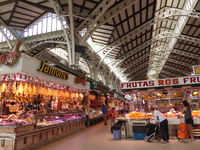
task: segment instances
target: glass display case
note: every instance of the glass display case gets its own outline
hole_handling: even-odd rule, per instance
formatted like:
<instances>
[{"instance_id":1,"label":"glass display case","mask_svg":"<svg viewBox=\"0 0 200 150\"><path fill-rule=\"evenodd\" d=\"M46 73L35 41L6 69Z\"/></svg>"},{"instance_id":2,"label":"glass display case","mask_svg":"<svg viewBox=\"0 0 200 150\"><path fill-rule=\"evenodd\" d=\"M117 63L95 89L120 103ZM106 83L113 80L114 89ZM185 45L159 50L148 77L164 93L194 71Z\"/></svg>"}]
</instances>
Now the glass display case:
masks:
<instances>
[{"instance_id":1,"label":"glass display case","mask_svg":"<svg viewBox=\"0 0 200 150\"><path fill-rule=\"evenodd\" d=\"M101 110L92 110L89 112L88 119L88 123L86 123L90 126L102 121L103 121L103 115Z\"/></svg>"},{"instance_id":2,"label":"glass display case","mask_svg":"<svg viewBox=\"0 0 200 150\"><path fill-rule=\"evenodd\" d=\"M84 114L80 112L67 112L63 113L56 113L44 114L40 114L36 115L36 123L37 127L41 127L55 125L63 123L66 123L74 121L78 121L84 119L85 119L85 114Z\"/></svg>"}]
</instances>

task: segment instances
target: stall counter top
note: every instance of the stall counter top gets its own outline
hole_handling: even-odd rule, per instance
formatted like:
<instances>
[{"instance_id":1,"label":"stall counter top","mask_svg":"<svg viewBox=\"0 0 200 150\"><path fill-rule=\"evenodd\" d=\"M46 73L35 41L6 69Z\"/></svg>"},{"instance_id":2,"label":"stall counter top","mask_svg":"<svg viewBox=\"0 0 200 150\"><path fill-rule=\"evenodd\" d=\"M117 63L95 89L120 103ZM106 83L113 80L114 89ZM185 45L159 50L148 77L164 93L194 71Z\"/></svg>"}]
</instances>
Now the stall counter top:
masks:
<instances>
[{"instance_id":1,"label":"stall counter top","mask_svg":"<svg viewBox=\"0 0 200 150\"><path fill-rule=\"evenodd\" d=\"M167 118L169 126L170 125L177 125L181 123L181 122L184 123L184 118ZM124 119L120 118L117 120L131 121L135 120L136 121L140 121L149 120L148 118L146 119L134 119L122 118ZM193 118L194 122L194 124L200 124L200 118ZM153 123L154 120L150 120L151 123Z\"/></svg>"},{"instance_id":2,"label":"stall counter top","mask_svg":"<svg viewBox=\"0 0 200 150\"><path fill-rule=\"evenodd\" d=\"M179 119L181 118L168 118L168 124L171 125L177 125L181 123L182 123L186 122L184 120L184 118ZM200 124L200 118L193 118L194 124Z\"/></svg>"}]
</instances>

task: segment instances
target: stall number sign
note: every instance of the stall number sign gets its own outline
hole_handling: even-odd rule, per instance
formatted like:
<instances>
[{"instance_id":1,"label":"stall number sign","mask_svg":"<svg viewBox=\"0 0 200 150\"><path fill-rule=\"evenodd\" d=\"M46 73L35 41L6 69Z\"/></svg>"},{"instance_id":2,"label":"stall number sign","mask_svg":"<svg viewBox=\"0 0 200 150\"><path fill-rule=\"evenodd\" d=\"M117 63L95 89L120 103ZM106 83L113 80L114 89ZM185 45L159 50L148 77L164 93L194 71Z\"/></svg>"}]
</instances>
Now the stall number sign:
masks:
<instances>
[{"instance_id":1,"label":"stall number sign","mask_svg":"<svg viewBox=\"0 0 200 150\"><path fill-rule=\"evenodd\" d=\"M39 70L38 68L39 71L50 75L52 76L66 80L68 79L68 73L65 72L61 70L54 67L50 66L47 64L43 62L42 61L40 68Z\"/></svg>"},{"instance_id":2,"label":"stall number sign","mask_svg":"<svg viewBox=\"0 0 200 150\"><path fill-rule=\"evenodd\" d=\"M171 86L182 85L195 84L199 84L200 82L200 76L191 76L187 77L172 78L164 79L148 80L137 81L127 82L122 82L121 85L121 89L136 89L141 88L158 87Z\"/></svg>"}]
</instances>

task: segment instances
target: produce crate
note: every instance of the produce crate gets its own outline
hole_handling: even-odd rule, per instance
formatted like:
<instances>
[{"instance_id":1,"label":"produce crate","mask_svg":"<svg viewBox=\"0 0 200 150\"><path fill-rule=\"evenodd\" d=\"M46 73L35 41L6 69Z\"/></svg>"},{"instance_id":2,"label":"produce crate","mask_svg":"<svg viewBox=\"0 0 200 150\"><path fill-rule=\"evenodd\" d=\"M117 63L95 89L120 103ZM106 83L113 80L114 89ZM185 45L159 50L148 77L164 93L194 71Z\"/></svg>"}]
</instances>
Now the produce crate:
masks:
<instances>
[{"instance_id":1,"label":"produce crate","mask_svg":"<svg viewBox=\"0 0 200 150\"><path fill-rule=\"evenodd\" d=\"M133 135L133 139L136 140L144 140L144 139L146 135L146 133L142 132L134 132Z\"/></svg>"}]
</instances>

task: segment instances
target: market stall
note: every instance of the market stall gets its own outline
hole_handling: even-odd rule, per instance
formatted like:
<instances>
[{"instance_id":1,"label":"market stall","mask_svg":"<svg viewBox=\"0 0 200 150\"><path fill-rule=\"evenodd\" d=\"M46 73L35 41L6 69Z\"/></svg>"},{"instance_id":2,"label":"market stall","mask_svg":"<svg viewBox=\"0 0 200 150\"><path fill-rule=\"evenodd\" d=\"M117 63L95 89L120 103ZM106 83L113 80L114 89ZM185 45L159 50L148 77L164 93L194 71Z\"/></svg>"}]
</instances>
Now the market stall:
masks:
<instances>
[{"instance_id":1,"label":"market stall","mask_svg":"<svg viewBox=\"0 0 200 150\"><path fill-rule=\"evenodd\" d=\"M18 150L32 148L42 145L54 140L75 132L85 127L85 119L84 98L89 92L89 84L85 79L83 83L83 80L76 76L68 73L46 63L45 63L23 54L15 65L9 67L1 64L0 73L0 130L1 150Z\"/></svg>"},{"instance_id":2,"label":"market stall","mask_svg":"<svg viewBox=\"0 0 200 150\"><path fill-rule=\"evenodd\" d=\"M100 122L103 121L103 115L101 109L101 107L103 103L101 95L96 91L94 91L90 90L89 95L89 116L88 125L90 126Z\"/></svg>"},{"instance_id":3,"label":"market stall","mask_svg":"<svg viewBox=\"0 0 200 150\"><path fill-rule=\"evenodd\" d=\"M138 128L134 130L135 121L137 125L141 127L149 123L153 120L153 115L150 111L150 107L155 107L161 111L168 120L170 139L177 138L177 134L178 126L181 122L184 122L182 111L183 106L182 105L182 100L187 100L190 104L194 121L194 129L193 129L195 137L198 138L200 137L199 131L200 123L200 99L199 95L200 91L199 82L200 84L200 76L194 76L188 77L166 79L150 80L130 82L131 83L122 83L122 88L126 94L130 95L133 99L133 112L126 114L126 118L119 118L126 120L127 129L129 137L132 137L134 132L137 132ZM142 132L142 128L139 128L140 132Z\"/></svg>"}]
</instances>

